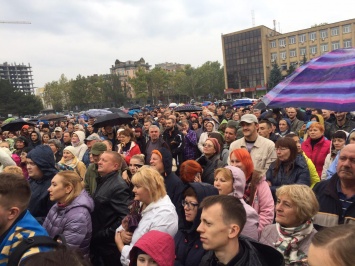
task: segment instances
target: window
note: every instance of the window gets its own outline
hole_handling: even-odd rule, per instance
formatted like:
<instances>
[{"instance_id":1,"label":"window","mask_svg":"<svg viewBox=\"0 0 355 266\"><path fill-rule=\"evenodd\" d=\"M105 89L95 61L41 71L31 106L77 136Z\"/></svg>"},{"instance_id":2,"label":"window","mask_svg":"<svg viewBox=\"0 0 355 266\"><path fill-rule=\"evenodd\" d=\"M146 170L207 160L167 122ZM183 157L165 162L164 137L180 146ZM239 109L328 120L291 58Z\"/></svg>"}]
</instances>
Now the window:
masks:
<instances>
[{"instance_id":1,"label":"window","mask_svg":"<svg viewBox=\"0 0 355 266\"><path fill-rule=\"evenodd\" d=\"M349 23L348 25L344 25L343 28L343 34L350 33L351 31L351 26Z\"/></svg>"},{"instance_id":2,"label":"window","mask_svg":"<svg viewBox=\"0 0 355 266\"><path fill-rule=\"evenodd\" d=\"M316 40L316 32L313 32L309 33L309 39L312 41Z\"/></svg>"},{"instance_id":3,"label":"window","mask_svg":"<svg viewBox=\"0 0 355 266\"><path fill-rule=\"evenodd\" d=\"M338 36L339 34L339 27L333 27L335 28L331 28L331 36Z\"/></svg>"},{"instance_id":4,"label":"window","mask_svg":"<svg viewBox=\"0 0 355 266\"><path fill-rule=\"evenodd\" d=\"M304 43L306 40L306 34L300 34L299 37L299 41L300 43Z\"/></svg>"},{"instance_id":5,"label":"window","mask_svg":"<svg viewBox=\"0 0 355 266\"><path fill-rule=\"evenodd\" d=\"M306 48L300 48L300 55L302 56L306 54Z\"/></svg>"},{"instance_id":6,"label":"window","mask_svg":"<svg viewBox=\"0 0 355 266\"><path fill-rule=\"evenodd\" d=\"M286 41L284 37L283 39L279 39L279 46L282 47L286 47Z\"/></svg>"},{"instance_id":7,"label":"window","mask_svg":"<svg viewBox=\"0 0 355 266\"><path fill-rule=\"evenodd\" d=\"M287 64L281 64L280 69L281 67L281 71L286 71L287 69Z\"/></svg>"},{"instance_id":8,"label":"window","mask_svg":"<svg viewBox=\"0 0 355 266\"><path fill-rule=\"evenodd\" d=\"M314 55L315 54L317 53L317 46L311 46L310 49L310 53Z\"/></svg>"},{"instance_id":9,"label":"window","mask_svg":"<svg viewBox=\"0 0 355 266\"><path fill-rule=\"evenodd\" d=\"M281 52L280 55L281 59L284 60L286 59L286 52Z\"/></svg>"},{"instance_id":10,"label":"window","mask_svg":"<svg viewBox=\"0 0 355 266\"><path fill-rule=\"evenodd\" d=\"M351 48L352 46L352 41L350 40L344 40L343 48Z\"/></svg>"},{"instance_id":11,"label":"window","mask_svg":"<svg viewBox=\"0 0 355 266\"><path fill-rule=\"evenodd\" d=\"M270 42L270 46L271 48L275 48L276 46L276 41L274 40Z\"/></svg>"},{"instance_id":12,"label":"window","mask_svg":"<svg viewBox=\"0 0 355 266\"><path fill-rule=\"evenodd\" d=\"M327 52L328 52L328 44L321 44L320 49L322 53Z\"/></svg>"},{"instance_id":13,"label":"window","mask_svg":"<svg viewBox=\"0 0 355 266\"><path fill-rule=\"evenodd\" d=\"M290 50L290 57L296 57L296 50Z\"/></svg>"},{"instance_id":14,"label":"window","mask_svg":"<svg viewBox=\"0 0 355 266\"><path fill-rule=\"evenodd\" d=\"M277 57L277 53L272 53L271 56L271 61L276 61Z\"/></svg>"},{"instance_id":15,"label":"window","mask_svg":"<svg viewBox=\"0 0 355 266\"><path fill-rule=\"evenodd\" d=\"M338 42L332 42L332 50L335 50L340 48L340 43Z\"/></svg>"},{"instance_id":16,"label":"window","mask_svg":"<svg viewBox=\"0 0 355 266\"><path fill-rule=\"evenodd\" d=\"M327 30L321 30L320 32L320 36L322 39L323 40L328 37L328 33Z\"/></svg>"},{"instance_id":17,"label":"window","mask_svg":"<svg viewBox=\"0 0 355 266\"><path fill-rule=\"evenodd\" d=\"M290 36L289 39L289 44L295 44L296 42L296 37L294 36Z\"/></svg>"}]
</instances>

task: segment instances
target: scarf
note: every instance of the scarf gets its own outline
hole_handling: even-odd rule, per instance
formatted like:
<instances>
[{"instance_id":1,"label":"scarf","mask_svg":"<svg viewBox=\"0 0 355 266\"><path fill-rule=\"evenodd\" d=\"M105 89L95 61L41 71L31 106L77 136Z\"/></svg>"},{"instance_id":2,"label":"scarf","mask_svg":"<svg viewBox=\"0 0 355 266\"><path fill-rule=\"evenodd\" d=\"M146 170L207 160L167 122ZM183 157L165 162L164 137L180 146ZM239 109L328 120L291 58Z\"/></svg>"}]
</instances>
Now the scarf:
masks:
<instances>
[{"instance_id":1,"label":"scarf","mask_svg":"<svg viewBox=\"0 0 355 266\"><path fill-rule=\"evenodd\" d=\"M79 161L78 160L76 156L73 156L75 157L71 160L65 161L64 158L61 159L59 163L60 164L68 166L72 168L73 169L75 169Z\"/></svg>"},{"instance_id":2,"label":"scarf","mask_svg":"<svg viewBox=\"0 0 355 266\"><path fill-rule=\"evenodd\" d=\"M247 204L251 205L253 203L248 202L250 201L251 189L251 182L252 178L251 177L247 180L246 181L246 182L243 198Z\"/></svg>"},{"instance_id":3,"label":"scarf","mask_svg":"<svg viewBox=\"0 0 355 266\"><path fill-rule=\"evenodd\" d=\"M281 253L283 254L285 261L285 265L299 266L306 265L301 261L306 258L307 258L307 254L300 250L299 251L298 243L300 242L310 234L314 228L311 219L297 227L287 228L283 227L278 223L276 223L276 228L279 235L278 240L274 244L275 248Z\"/></svg>"}]
</instances>

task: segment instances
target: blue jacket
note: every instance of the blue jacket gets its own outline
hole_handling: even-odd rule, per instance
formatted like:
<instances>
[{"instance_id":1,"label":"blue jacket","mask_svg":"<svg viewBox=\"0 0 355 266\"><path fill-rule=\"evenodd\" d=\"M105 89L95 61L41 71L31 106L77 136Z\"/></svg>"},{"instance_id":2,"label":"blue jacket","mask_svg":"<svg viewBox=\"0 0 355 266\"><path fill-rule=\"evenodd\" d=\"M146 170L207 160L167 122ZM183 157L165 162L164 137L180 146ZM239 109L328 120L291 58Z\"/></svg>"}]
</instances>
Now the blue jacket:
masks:
<instances>
[{"instance_id":1,"label":"blue jacket","mask_svg":"<svg viewBox=\"0 0 355 266\"><path fill-rule=\"evenodd\" d=\"M185 216L184 210L180 208L179 217L179 221L183 221L179 226L180 228L174 238L175 242L175 266L197 266L206 252L203 248L200 239L200 234L196 230L200 223L200 218L202 210L198 209L197 215L192 223L186 221ZM214 195L218 195L218 190L213 186L209 184L205 183L190 183L186 186L193 188L197 196L198 203L201 203L204 198L208 196Z\"/></svg>"}]
</instances>

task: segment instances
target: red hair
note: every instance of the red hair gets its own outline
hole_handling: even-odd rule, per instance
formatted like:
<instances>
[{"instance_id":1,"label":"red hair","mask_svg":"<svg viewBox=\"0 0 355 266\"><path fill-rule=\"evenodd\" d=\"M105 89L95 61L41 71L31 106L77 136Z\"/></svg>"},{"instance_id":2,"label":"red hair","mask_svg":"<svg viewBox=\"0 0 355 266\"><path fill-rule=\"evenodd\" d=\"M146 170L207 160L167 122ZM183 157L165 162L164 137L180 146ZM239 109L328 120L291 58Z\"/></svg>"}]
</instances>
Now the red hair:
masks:
<instances>
[{"instance_id":1,"label":"red hair","mask_svg":"<svg viewBox=\"0 0 355 266\"><path fill-rule=\"evenodd\" d=\"M187 160L181 164L180 169L180 177L183 182L187 183L194 182L195 175L198 173L201 173L202 175L202 168L200 164L194 160Z\"/></svg>"},{"instance_id":2,"label":"red hair","mask_svg":"<svg viewBox=\"0 0 355 266\"><path fill-rule=\"evenodd\" d=\"M249 153L246 149L242 148L238 148L240 149L236 149L231 152L230 157L231 157L232 153L245 167L245 175L247 180L249 179L254 170L254 167L252 159Z\"/></svg>"},{"instance_id":3,"label":"red hair","mask_svg":"<svg viewBox=\"0 0 355 266\"><path fill-rule=\"evenodd\" d=\"M313 128L317 128L318 129L323 133L324 133L325 129L323 125L322 124L318 122L316 122L312 123L309 127L309 129Z\"/></svg>"}]
</instances>

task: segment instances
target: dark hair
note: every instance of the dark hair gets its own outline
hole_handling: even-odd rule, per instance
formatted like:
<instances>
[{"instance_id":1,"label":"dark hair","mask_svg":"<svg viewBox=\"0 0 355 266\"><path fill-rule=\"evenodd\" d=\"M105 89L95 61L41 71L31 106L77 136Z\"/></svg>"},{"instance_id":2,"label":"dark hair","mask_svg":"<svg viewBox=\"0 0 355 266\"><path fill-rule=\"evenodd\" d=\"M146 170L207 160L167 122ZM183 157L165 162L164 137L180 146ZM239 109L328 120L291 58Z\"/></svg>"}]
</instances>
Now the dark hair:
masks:
<instances>
[{"instance_id":1,"label":"dark hair","mask_svg":"<svg viewBox=\"0 0 355 266\"><path fill-rule=\"evenodd\" d=\"M311 115L310 120L310 121L314 118L316 118L316 121L319 122L320 122L319 117L316 115Z\"/></svg>"},{"instance_id":2,"label":"dark hair","mask_svg":"<svg viewBox=\"0 0 355 266\"><path fill-rule=\"evenodd\" d=\"M298 153L297 145L293 139L288 137L283 137L285 138L280 138L276 141L275 146L275 148L283 147L285 148L289 148L290 152L290 156L286 162L281 162L277 157L276 162L276 163L274 171L274 176L276 177L280 168L283 163L285 164L285 173L287 174L292 171L296 157L297 157Z\"/></svg>"},{"instance_id":3,"label":"dark hair","mask_svg":"<svg viewBox=\"0 0 355 266\"><path fill-rule=\"evenodd\" d=\"M259 123L259 125L263 123L267 124L268 128L272 128L272 123L268 120L261 120Z\"/></svg>"},{"instance_id":4,"label":"dark hair","mask_svg":"<svg viewBox=\"0 0 355 266\"><path fill-rule=\"evenodd\" d=\"M226 129L229 128L229 129L233 129L235 133L236 135L237 133L237 128L235 126L231 125L228 125L227 123Z\"/></svg>"},{"instance_id":5,"label":"dark hair","mask_svg":"<svg viewBox=\"0 0 355 266\"><path fill-rule=\"evenodd\" d=\"M215 195L204 198L200 205L200 208L205 209L217 204L220 204L222 209L223 220L226 225L233 223L237 223L240 228L240 232L242 231L246 222L246 213L245 209L243 205L239 199L233 196L225 195Z\"/></svg>"},{"instance_id":6,"label":"dark hair","mask_svg":"<svg viewBox=\"0 0 355 266\"><path fill-rule=\"evenodd\" d=\"M189 187L189 188L185 190L183 196L184 194L184 198L188 196L191 197L195 197L197 200L197 195L193 188L191 187Z\"/></svg>"},{"instance_id":7,"label":"dark hair","mask_svg":"<svg viewBox=\"0 0 355 266\"><path fill-rule=\"evenodd\" d=\"M292 132L290 133L289 133L286 135L284 136L288 138L299 137L298 135Z\"/></svg>"},{"instance_id":8,"label":"dark hair","mask_svg":"<svg viewBox=\"0 0 355 266\"><path fill-rule=\"evenodd\" d=\"M128 128L123 129L125 130L119 132L118 135L129 136L131 140L132 141L136 141L133 130Z\"/></svg>"},{"instance_id":9,"label":"dark hair","mask_svg":"<svg viewBox=\"0 0 355 266\"><path fill-rule=\"evenodd\" d=\"M341 130L337 130L339 131L334 132L331 137L332 139L337 138L341 138L345 140L347 139L347 136L345 132Z\"/></svg>"},{"instance_id":10,"label":"dark hair","mask_svg":"<svg viewBox=\"0 0 355 266\"><path fill-rule=\"evenodd\" d=\"M223 134L221 134L218 132L209 132L208 134L208 138L213 138L217 139L221 149L222 151L225 141L222 135Z\"/></svg>"}]
</instances>

